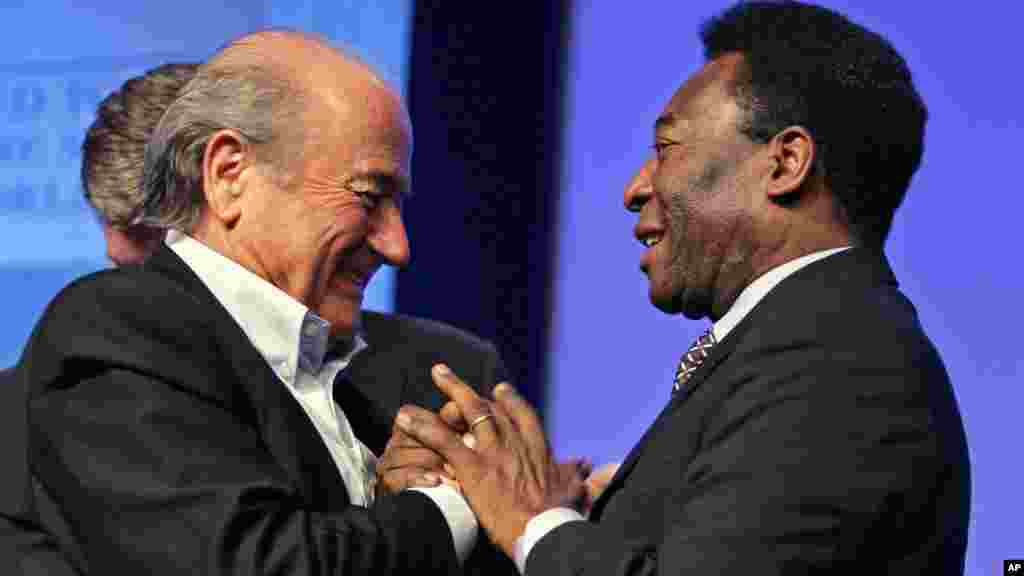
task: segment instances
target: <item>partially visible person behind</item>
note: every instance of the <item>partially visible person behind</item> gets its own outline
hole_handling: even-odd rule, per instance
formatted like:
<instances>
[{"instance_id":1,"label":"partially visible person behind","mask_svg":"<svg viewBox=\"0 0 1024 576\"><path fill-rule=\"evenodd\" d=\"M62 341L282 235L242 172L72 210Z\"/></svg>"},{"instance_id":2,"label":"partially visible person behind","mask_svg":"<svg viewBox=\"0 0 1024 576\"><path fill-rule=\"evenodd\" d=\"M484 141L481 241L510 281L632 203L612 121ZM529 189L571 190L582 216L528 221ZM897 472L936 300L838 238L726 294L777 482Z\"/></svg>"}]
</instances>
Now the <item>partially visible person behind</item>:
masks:
<instances>
[{"instance_id":1,"label":"partially visible person behind","mask_svg":"<svg viewBox=\"0 0 1024 576\"><path fill-rule=\"evenodd\" d=\"M97 109L96 118L87 131L82 147L81 177L85 197L94 210L103 230L107 256L116 266L141 262L158 247L164 236L164 230L140 223L144 201L142 186L145 146L165 110L176 98L180 89L193 77L198 65L190 63L169 63L150 70L141 76L130 79L103 100Z\"/></svg>"},{"instance_id":2,"label":"partially visible person behind","mask_svg":"<svg viewBox=\"0 0 1024 576\"><path fill-rule=\"evenodd\" d=\"M158 246L164 235L163 231L135 222L141 213L143 197L142 186L145 146L165 110L176 98L179 90L191 79L198 65L189 63L169 63L152 69L127 81L101 101L83 142L81 171L84 193L103 229L107 256L116 266L141 262ZM0 435L0 458L5 464L5 471L0 477L0 574L59 575L76 573L54 535L40 525L36 517L34 498L24 497L37 487L30 483L28 470L24 386L13 367L0 371L0 420L4 427L4 434Z\"/></svg>"}]
</instances>

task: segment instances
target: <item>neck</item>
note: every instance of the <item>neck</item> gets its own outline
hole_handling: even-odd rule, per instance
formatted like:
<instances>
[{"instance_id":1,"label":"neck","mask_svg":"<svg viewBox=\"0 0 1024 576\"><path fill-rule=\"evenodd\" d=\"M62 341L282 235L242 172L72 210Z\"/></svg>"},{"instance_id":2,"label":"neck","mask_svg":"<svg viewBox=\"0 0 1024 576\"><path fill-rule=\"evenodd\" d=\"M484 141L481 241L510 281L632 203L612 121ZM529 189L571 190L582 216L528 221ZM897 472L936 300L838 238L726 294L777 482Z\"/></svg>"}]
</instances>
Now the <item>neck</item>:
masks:
<instances>
[{"instance_id":1,"label":"neck","mask_svg":"<svg viewBox=\"0 0 1024 576\"><path fill-rule=\"evenodd\" d=\"M200 242L209 248L235 261L228 247L226 235L222 229L214 225L206 217L201 217L199 221L187 234L195 240Z\"/></svg>"},{"instance_id":2,"label":"neck","mask_svg":"<svg viewBox=\"0 0 1024 576\"><path fill-rule=\"evenodd\" d=\"M764 274L779 266L807 255L826 250L855 245L855 240L846 232L805 229L773 245L768 245L750 258L751 265L747 274L738 276L737 280L718 290L719 297L714 300L709 318L714 322L718 320L727 312L744 289Z\"/></svg>"},{"instance_id":3,"label":"neck","mask_svg":"<svg viewBox=\"0 0 1024 576\"><path fill-rule=\"evenodd\" d=\"M827 250L854 245L857 243L847 234L828 237L800 237L793 243L782 250L773 254L762 262L751 281L768 271L779 266L807 255Z\"/></svg>"},{"instance_id":4,"label":"neck","mask_svg":"<svg viewBox=\"0 0 1024 576\"><path fill-rule=\"evenodd\" d=\"M262 261L250 250L243 244L236 241L231 235L229 230L218 222L214 220L202 217L195 227L188 233L192 238L202 243L212 250L231 260L267 281L276 285L267 273Z\"/></svg>"}]
</instances>

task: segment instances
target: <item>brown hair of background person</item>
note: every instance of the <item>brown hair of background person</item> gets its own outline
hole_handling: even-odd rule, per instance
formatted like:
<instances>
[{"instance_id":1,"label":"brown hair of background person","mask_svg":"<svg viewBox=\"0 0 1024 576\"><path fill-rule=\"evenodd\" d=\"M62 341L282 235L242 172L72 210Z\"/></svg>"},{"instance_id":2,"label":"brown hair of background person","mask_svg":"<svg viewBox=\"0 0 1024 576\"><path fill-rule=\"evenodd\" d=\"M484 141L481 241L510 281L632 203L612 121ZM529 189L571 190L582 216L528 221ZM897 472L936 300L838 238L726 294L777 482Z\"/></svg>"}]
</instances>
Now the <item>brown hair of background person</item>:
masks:
<instances>
[{"instance_id":1,"label":"brown hair of background person","mask_svg":"<svg viewBox=\"0 0 1024 576\"><path fill-rule=\"evenodd\" d=\"M149 70L140 76L131 78L101 101L83 142L81 174L85 198L94 209L101 223L110 260L119 265L139 262L146 258L164 237L164 230L139 223L144 197L142 186L145 146L167 107L175 100L181 88L191 80L199 64L190 63L169 63Z\"/></svg>"}]
</instances>

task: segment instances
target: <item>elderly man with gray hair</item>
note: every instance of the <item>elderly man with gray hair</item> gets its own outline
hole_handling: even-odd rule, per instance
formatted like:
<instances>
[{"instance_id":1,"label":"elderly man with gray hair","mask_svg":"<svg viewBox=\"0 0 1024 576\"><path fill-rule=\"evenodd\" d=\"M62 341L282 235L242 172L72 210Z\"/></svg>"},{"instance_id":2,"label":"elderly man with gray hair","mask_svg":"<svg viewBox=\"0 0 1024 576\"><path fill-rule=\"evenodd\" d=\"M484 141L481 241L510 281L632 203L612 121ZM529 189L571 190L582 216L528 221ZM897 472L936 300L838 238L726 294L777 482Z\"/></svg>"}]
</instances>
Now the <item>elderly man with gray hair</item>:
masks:
<instances>
[{"instance_id":1,"label":"elderly man with gray hair","mask_svg":"<svg viewBox=\"0 0 1024 576\"><path fill-rule=\"evenodd\" d=\"M143 264L94 274L71 284L54 299L36 328L19 366L29 387L29 458L46 526L54 531L84 573L273 574L455 573L478 566L514 571L512 564L477 545L477 521L456 487L430 472L437 456L408 450L412 460L386 457L375 474L398 407L409 402L437 410L443 402L430 377L430 366L442 361L489 389L505 375L494 347L454 328L419 319L362 312L363 289L381 264L403 266L410 256L400 208L409 187L412 138L408 114L395 92L365 65L316 38L293 32L267 31L236 39L202 66L161 119L146 150L145 196L138 224L180 231Z\"/></svg>"}]
</instances>

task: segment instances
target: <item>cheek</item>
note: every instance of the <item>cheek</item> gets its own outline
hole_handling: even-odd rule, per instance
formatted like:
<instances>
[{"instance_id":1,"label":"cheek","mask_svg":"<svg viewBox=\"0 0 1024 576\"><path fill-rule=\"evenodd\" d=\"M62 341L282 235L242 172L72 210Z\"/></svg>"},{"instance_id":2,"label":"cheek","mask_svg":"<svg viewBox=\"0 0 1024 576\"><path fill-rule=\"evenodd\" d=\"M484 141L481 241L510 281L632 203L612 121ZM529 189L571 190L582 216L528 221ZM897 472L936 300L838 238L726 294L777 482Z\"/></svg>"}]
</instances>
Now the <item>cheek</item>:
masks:
<instances>
[{"instance_id":1,"label":"cheek","mask_svg":"<svg viewBox=\"0 0 1024 576\"><path fill-rule=\"evenodd\" d=\"M663 208L671 247L678 256L685 252L695 239L700 239L703 235L704 224L699 206L686 195L680 194L672 198L668 204Z\"/></svg>"},{"instance_id":2,"label":"cheek","mask_svg":"<svg viewBox=\"0 0 1024 576\"><path fill-rule=\"evenodd\" d=\"M321 238L324 248L330 252L332 257L339 261L341 266L350 254L365 243L372 227L366 211L360 207L347 207L336 213L329 223L325 223L324 232Z\"/></svg>"},{"instance_id":3,"label":"cheek","mask_svg":"<svg viewBox=\"0 0 1024 576\"><path fill-rule=\"evenodd\" d=\"M365 237L368 232L371 223L373 212L365 208L360 204L348 204L335 212L334 224L340 232L353 237Z\"/></svg>"},{"instance_id":4,"label":"cheek","mask_svg":"<svg viewBox=\"0 0 1024 576\"><path fill-rule=\"evenodd\" d=\"M323 288L329 292L332 278L342 275L355 269L363 270L367 267L362 260L367 252L364 248L370 230L365 211L357 207L343 210L329 222L320 222L319 233L313 236L310 247L316 264Z\"/></svg>"}]
</instances>

